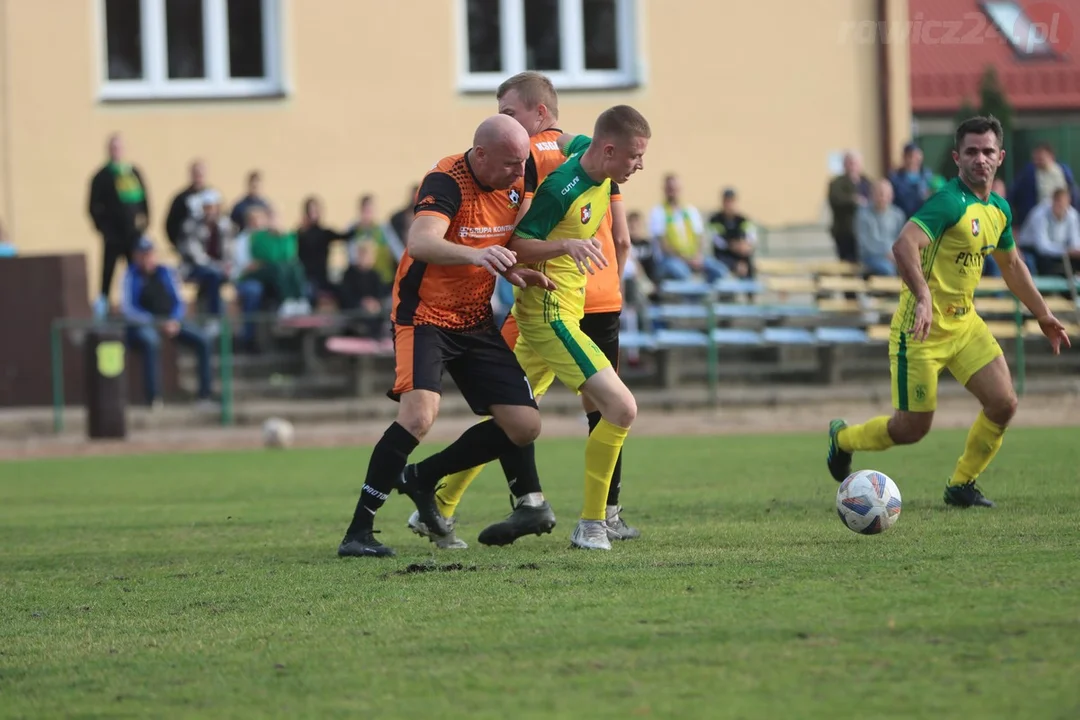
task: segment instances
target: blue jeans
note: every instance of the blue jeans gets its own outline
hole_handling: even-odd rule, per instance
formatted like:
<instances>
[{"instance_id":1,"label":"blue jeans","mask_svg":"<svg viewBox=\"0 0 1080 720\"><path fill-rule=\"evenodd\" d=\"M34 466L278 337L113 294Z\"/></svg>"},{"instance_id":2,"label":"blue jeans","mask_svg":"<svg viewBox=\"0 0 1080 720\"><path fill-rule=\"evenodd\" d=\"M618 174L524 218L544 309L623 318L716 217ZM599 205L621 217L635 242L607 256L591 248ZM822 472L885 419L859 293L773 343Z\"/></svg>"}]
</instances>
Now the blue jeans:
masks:
<instances>
[{"instance_id":1,"label":"blue jeans","mask_svg":"<svg viewBox=\"0 0 1080 720\"><path fill-rule=\"evenodd\" d=\"M237 282L236 287L238 299L242 313L245 317L251 314L258 313L260 309L264 292L262 283L257 280L248 279ZM244 324L242 335L243 340L249 342L254 340L256 331L255 322L247 319Z\"/></svg>"},{"instance_id":2,"label":"blue jeans","mask_svg":"<svg viewBox=\"0 0 1080 720\"><path fill-rule=\"evenodd\" d=\"M659 264L659 269L661 277L666 280L687 280L691 278L693 273L688 262L676 256L670 255L662 258ZM721 261L713 256L706 256L703 260L703 272L707 281L712 282L718 279L729 277L733 272Z\"/></svg>"},{"instance_id":3,"label":"blue jeans","mask_svg":"<svg viewBox=\"0 0 1080 720\"><path fill-rule=\"evenodd\" d=\"M225 281L225 275L218 269L204 265L202 266L193 266L188 275L188 280L197 284L199 288L199 297L207 297L207 310L208 314L216 316L220 315L222 307L220 288Z\"/></svg>"},{"instance_id":4,"label":"blue jeans","mask_svg":"<svg viewBox=\"0 0 1080 720\"><path fill-rule=\"evenodd\" d=\"M869 257L863 259L862 263L867 274L873 276L897 276L897 270L894 263L889 260L885 257Z\"/></svg>"},{"instance_id":5,"label":"blue jeans","mask_svg":"<svg viewBox=\"0 0 1080 720\"><path fill-rule=\"evenodd\" d=\"M145 325L128 326L127 339L129 346L137 349L143 354L145 391L148 404L160 397L160 357L161 335L156 327ZM175 338L176 341L194 350L198 361L199 387L199 399L206 399L210 397L211 391L210 342L202 333L188 325L182 324L179 332Z\"/></svg>"}]
</instances>

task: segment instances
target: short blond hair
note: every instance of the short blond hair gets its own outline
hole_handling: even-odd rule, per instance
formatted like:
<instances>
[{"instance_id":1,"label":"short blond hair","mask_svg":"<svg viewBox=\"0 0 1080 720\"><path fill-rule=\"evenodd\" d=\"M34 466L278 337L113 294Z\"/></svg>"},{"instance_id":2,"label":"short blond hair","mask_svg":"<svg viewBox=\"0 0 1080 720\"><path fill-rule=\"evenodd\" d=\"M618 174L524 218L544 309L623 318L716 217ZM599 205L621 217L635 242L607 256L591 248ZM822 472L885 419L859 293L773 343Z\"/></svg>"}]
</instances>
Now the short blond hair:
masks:
<instances>
[{"instance_id":1,"label":"short blond hair","mask_svg":"<svg viewBox=\"0 0 1080 720\"><path fill-rule=\"evenodd\" d=\"M649 123L642 114L635 109L627 105L618 105L604 111L598 118L594 127L594 138L607 138L630 139L639 137L647 139L651 138L651 129Z\"/></svg>"},{"instance_id":2,"label":"short blond hair","mask_svg":"<svg viewBox=\"0 0 1080 720\"><path fill-rule=\"evenodd\" d=\"M502 100L506 93L512 90L516 90L519 96L529 109L534 109L541 104L545 105L548 111L554 118L558 118L558 95L551 80L544 74L534 71L525 71L515 75L500 84L497 90L497 99Z\"/></svg>"}]
</instances>

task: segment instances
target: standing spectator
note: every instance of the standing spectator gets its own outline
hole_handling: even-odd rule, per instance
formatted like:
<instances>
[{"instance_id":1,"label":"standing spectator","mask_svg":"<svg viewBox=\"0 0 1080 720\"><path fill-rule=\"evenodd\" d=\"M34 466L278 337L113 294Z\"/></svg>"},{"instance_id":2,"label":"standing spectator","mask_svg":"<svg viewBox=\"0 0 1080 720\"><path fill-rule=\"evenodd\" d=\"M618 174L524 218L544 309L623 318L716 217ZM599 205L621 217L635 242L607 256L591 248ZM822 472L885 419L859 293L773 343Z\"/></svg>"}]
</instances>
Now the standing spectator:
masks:
<instances>
[{"instance_id":1,"label":"standing spectator","mask_svg":"<svg viewBox=\"0 0 1080 720\"><path fill-rule=\"evenodd\" d=\"M7 236L2 223L0 223L0 257L14 257L17 255L17 251L14 245Z\"/></svg>"},{"instance_id":2,"label":"standing spectator","mask_svg":"<svg viewBox=\"0 0 1080 720\"><path fill-rule=\"evenodd\" d=\"M1021 234L1025 236L1034 252L1037 274L1067 277L1065 269L1064 258L1066 253L1073 263L1080 262L1080 213L1070 205L1070 191L1063 187L1055 191L1050 201L1039 204L1029 215Z\"/></svg>"},{"instance_id":3,"label":"standing spectator","mask_svg":"<svg viewBox=\"0 0 1080 720\"><path fill-rule=\"evenodd\" d=\"M737 195L734 189L726 188L722 195L721 209L710 217L710 228L713 234L713 252L715 257L726 265L735 276L742 278L754 278L753 255L757 237L756 227L739 211Z\"/></svg>"},{"instance_id":4,"label":"standing spectator","mask_svg":"<svg viewBox=\"0 0 1080 720\"><path fill-rule=\"evenodd\" d=\"M247 193L234 205L231 215L231 219L239 232L244 230L249 208L255 207L271 213L272 209L269 203L262 194L262 176L260 171L256 170L249 173L247 180Z\"/></svg>"},{"instance_id":5,"label":"standing spectator","mask_svg":"<svg viewBox=\"0 0 1080 720\"><path fill-rule=\"evenodd\" d=\"M194 350L198 361L199 399L209 402L211 391L210 343L200 331L184 322L185 306L180 294L180 286L174 270L157 263L153 243L144 237L137 241L133 250L133 260L124 279L121 306L123 314L129 325L127 332L128 344L142 352L144 361L145 392L148 404L156 407L161 405L159 364L161 337L172 338Z\"/></svg>"},{"instance_id":6,"label":"standing spectator","mask_svg":"<svg viewBox=\"0 0 1080 720\"><path fill-rule=\"evenodd\" d=\"M184 238L185 223L189 220L198 220L201 216L203 210L204 202L200 196L207 189L205 165L202 161L198 160L192 162L189 168L189 185L175 196L171 203L165 223L166 234L173 246L178 248Z\"/></svg>"},{"instance_id":7,"label":"standing spectator","mask_svg":"<svg viewBox=\"0 0 1080 720\"><path fill-rule=\"evenodd\" d=\"M124 146L120 134L113 134L108 141L108 161L94 176L90 184L89 201L89 213L103 241L103 261L100 294L94 306L94 312L97 317L104 317L108 312L108 300L116 264L120 257L124 257L130 266L134 246L148 226L149 213L146 185L140 169L125 161Z\"/></svg>"},{"instance_id":8,"label":"standing spectator","mask_svg":"<svg viewBox=\"0 0 1080 720\"><path fill-rule=\"evenodd\" d=\"M231 254L231 246L233 239L233 229L231 221L223 216L220 195L217 191L204 188L200 193L191 196L192 201L198 200L201 206L183 223L177 247L181 257L181 276L185 281L197 283L199 290L199 297L206 302L206 311L215 318L221 314L221 286L227 281L229 274L228 260Z\"/></svg>"},{"instance_id":9,"label":"standing spectator","mask_svg":"<svg viewBox=\"0 0 1080 720\"><path fill-rule=\"evenodd\" d=\"M309 197L304 201L301 220L297 231L298 257L304 268L306 279L310 289L310 301L317 303L317 296L321 294L329 295L340 305L339 289L330 280L328 264L331 242L347 239L350 235L322 226L322 209L319 200L314 197Z\"/></svg>"},{"instance_id":10,"label":"standing spectator","mask_svg":"<svg viewBox=\"0 0 1080 720\"><path fill-rule=\"evenodd\" d=\"M272 212L268 214L268 227L251 233L250 240L251 263L249 271L242 277L242 281L256 280L261 284L264 296L269 295L277 300L280 316L285 317L310 314L311 306L307 298L304 267L299 261L297 236L295 232L283 233Z\"/></svg>"},{"instance_id":11,"label":"standing spectator","mask_svg":"<svg viewBox=\"0 0 1080 720\"><path fill-rule=\"evenodd\" d=\"M895 204L904 214L906 219L914 215L930 195L933 178L933 173L923 165L924 157L922 150L915 143L908 143L903 150L902 165L889 176Z\"/></svg>"},{"instance_id":12,"label":"standing spectator","mask_svg":"<svg viewBox=\"0 0 1080 720\"><path fill-rule=\"evenodd\" d=\"M871 180L863 173L861 157L857 153L848 151L844 156L843 161L844 173L834 178L828 186L828 200L832 213L832 223L831 232L835 245L838 259L858 263L857 244L854 231L854 220L857 209L868 204L871 191Z\"/></svg>"},{"instance_id":13,"label":"standing spectator","mask_svg":"<svg viewBox=\"0 0 1080 720\"><path fill-rule=\"evenodd\" d=\"M357 221L349 230L350 239L349 252L351 265L357 264L356 250L364 241L375 244L375 262L374 267L386 284L392 285L403 250L392 242L393 229L380 224L376 221L376 211L374 197L367 193L360 198L358 209L359 211Z\"/></svg>"},{"instance_id":14,"label":"standing spectator","mask_svg":"<svg viewBox=\"0 0 1080 720\"><path fill-rule=\"evenodd\" d=\"M1071 204L1075 207L1080 205L1080 194L1072 170L1066 165L1056 160L1052 146L1047 143L1040 143L1033 148L1032 159L1015 177L1009 189L1009 203L1012 210L1014 227L1023 227L1028 216L1038 204L1050 201L1056 188L1065 188L1069 191Z\"/></svg>"},{"instance_id":15,"label":"standing spectator","mask_svg":"<svg viewBox=\"0 0 1080 720\"><path fill-rule=\"evenodd\" d=\"M897 271L892 248L907 220L903 212L893 201L893 186L889 180L882 180L874 183L872 191L872 205L859 207L856 213L854 225L857 242L858 256L866 276L897 276Z\"/></svg>"},{"instance_id":16,"label":"standing spectator","mask_svg":"<svg viewBox=\"0 0 1080 720\"><path fill-rule=\"evenodd\" d=\"M690 278L693 272L702 272L709 282L729 274L726 266L704 251L706 238L704 225L700 214L696 208L681 204L681 185L677 175L669 174L664 177L664 202L653 209L650 219L650 233L659 245L661 253L660 267L662 278L667 279L682 280Z\"/></svg>"}]
</instances>

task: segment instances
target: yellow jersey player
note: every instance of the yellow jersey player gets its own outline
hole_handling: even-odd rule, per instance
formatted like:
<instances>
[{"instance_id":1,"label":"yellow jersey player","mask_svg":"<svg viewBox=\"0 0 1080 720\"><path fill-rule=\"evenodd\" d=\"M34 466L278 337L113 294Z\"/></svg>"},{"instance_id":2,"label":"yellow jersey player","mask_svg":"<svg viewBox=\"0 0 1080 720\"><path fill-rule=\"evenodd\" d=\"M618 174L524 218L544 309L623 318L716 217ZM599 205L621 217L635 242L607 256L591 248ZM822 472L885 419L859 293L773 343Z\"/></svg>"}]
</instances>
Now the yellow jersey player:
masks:
<instances>
[{"instance_id":1,"label":"yellow jersey player","mask_svg":"<svg viewBox=\"0 0 1080 720\"><path fill-rule=\"evenodd\" d=\"M834 480L843 481L851 472L852 452L880 451L899 444L915 444L929 432L937 402L938 375L946 367L983 405L943 495L946 504L961 507L994 507L975 484L1000 448L1005 430L1014 415L1018 402L1001 348L973 307L973 295L981 276L985 257L992 253L1009 288L1036 317L1055 354L1071 344L1062 324L1051 314L1014 245L1011 210L1004 199L990 190L1004 155L1002 125L993 116L969 118L957 128L953 156L960 174L929 199L904 227L893 249L903 283L899 306L892 321L889 349L894 416L878 417L862 425L847 427L843 420L831 421L827 465Z\"/></svg>"},{"instance_id":2,"label":"yellow jersey player","mask_svg":"<svg viewBox=\"0 0 1080 720\"><path fill-rule=\"evenodd\" d=\"M580 328L585 309L587 276L608 265L595 238L619 184L640 169L652 130L643 116L630 106L616 106L602 113L595 123L593 139L580 135L567 144L568 160L549 174L539 187L528 212L519 224L509 246L520 261L550 277L556 287L543 292L516 292L513 313L520 333L514 350L533 388L547 386L552 376L583 395L602 415L587 440L585 454L585 501L580 520L571 536L571 545L583 549L611 549L606 521L608 491L616 463L637 410L635 400L603 352Z\"/></svg>"}]
</instances>

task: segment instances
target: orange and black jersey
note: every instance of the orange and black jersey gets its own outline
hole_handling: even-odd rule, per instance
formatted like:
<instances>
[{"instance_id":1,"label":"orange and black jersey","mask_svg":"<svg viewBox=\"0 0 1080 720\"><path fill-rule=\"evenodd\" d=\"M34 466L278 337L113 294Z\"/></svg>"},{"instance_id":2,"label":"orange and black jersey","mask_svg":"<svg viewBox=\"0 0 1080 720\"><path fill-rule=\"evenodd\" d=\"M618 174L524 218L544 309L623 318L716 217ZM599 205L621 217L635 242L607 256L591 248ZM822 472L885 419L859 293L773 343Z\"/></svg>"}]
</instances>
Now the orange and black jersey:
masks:
<instances>
[{"instance_id":1,"label":"orange and black jersey","mask_svg":"<svg viewBox=\"0 0 1080 720\"><path fill-rule=\"evenodd\" d=\"M552 128L531 136L530 156L526 162L524 178L524 193L526 198L531 198L539 185L552 171L566 161L566 156L559 147L557 142L563 131L557 128Z\"/></svg>"},{"instance_id":2,"label":"orange and black jersey","mask_svg":"<svg viewBox=\"0 0 1080 720\"><path fill-rule=\"evenodd\" d=\"M513 233L515 220L523 194L522 181L505 190L495 190L481 184L473 173L467 152L447 157L437 163L422 181L414 210L416 217L434 215L449 218L450 224L444 238L451 242L477 248L506 244ZM485 269L470 265L436 265L414 260L406 249L399 264L394 282L392 319L396 325L432 325L451 330L472 330L492 321L491 299L496 279Z\"/></svg>"}]
</instances>

